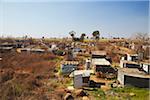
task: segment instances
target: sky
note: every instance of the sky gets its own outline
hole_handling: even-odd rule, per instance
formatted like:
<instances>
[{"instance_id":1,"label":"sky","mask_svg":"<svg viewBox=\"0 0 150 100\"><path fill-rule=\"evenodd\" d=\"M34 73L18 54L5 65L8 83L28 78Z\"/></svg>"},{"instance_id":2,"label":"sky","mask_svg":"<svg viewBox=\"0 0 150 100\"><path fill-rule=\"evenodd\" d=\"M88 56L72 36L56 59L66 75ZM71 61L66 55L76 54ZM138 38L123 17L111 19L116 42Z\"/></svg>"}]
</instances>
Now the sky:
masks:
<instances>
[{"instance_id":1,"label":"sky","mask_svg":"<svg viewBox=\"0 0 150 100\"><path fill-rule=\"evenodd\" d=\"M0 36L4 36L4 37L8 36L15 37L21 37L27 35L30 37L35 37L39 38L43 36L47 38L54 37L65 37L69 36L69 32L73 30L77 33L76 36L80 36L81 33L85 33L88 35L86 36L91 36L92 32L96 30L100 30L101 37L129 37L136 33L140 32L141 33L148 33L149 31L149 1L133 1L129 0L119 1L111 1L113 0L106 1L94 0L96 1L88 0L89 1L81 0L72 1L70 0L62 1L56 0L58 1L46 0L26 0L22 1L16 0L0 0Z\"/></svg>"}]
</instances>

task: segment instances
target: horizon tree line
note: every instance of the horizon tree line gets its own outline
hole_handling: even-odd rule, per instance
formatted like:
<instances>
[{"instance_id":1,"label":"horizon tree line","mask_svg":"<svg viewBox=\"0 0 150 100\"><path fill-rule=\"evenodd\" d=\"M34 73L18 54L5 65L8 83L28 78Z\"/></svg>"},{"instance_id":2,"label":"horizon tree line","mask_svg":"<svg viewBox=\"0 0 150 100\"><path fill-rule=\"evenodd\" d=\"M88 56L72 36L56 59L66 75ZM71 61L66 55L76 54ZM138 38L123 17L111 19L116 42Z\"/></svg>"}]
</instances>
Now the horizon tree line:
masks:
<instances>
[{"instance_id":1,"label":"horizon tree line","mask_svg":"<svg viewBox=\"0 0 150 100\"><path fill-rule=\"evenodd\" d=\"M76 32L74 31L70 31L69 33L72 38L73 41L76 41L83 42L85 38L86 34L85 33L81 33L81 36L79 37L75 37ZM99 40L100 38L100 33L97 29L96 31L93 31L92 36L93 36L95 40ZM87 36L87 38L88 38L88 37Z\"/></svg>"}]
</instances>

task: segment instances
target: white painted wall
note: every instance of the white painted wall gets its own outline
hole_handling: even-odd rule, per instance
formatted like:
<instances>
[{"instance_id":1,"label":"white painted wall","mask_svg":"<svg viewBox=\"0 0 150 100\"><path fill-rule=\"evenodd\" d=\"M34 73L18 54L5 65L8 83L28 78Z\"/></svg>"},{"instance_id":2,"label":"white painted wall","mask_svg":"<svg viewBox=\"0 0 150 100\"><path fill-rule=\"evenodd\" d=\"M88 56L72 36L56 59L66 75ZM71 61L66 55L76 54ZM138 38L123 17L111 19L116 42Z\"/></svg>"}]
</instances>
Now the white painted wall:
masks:
<instances>
[{"instance_id":1,"label":"white painted wall","mask_svg":"<svg viewBox=\"0 0 150 100\"><path fill-rule=\"evenodd\" d=\"M127 55L127 61L132 61L132 59L130 55L128 53Z\"/></svg>"},{"instance_id":2,"label":"white painted wall","mask_svg":"<svg viewBox=\"0 0 150 100\"><path fill-rule=\"evenodd\" d=\"M147 72L148 74L150 71L150 66L147 65L149 64L143 64L143 70Z\"/></svg>"},{"instance_id":3,"label":"white painted wall","mask_svg":"<svg viewBox=\"0 0 150 100\"><path fill-rule=\"evenodd\" d=\"M123 68L123 62L124 61L120 60L120 68Z\"/></svg>"},{"instance_id":4,"label":"white painted wall","mask_svg":"<svg viewBox=\"0 0 150 100\"><path fill-rule=\"evenodd\" d=\"M118 70L118 74L117 79L120 83L120 84L124 85L124 74L122 73L123 72Z\"/></svg>"}]
</instances>

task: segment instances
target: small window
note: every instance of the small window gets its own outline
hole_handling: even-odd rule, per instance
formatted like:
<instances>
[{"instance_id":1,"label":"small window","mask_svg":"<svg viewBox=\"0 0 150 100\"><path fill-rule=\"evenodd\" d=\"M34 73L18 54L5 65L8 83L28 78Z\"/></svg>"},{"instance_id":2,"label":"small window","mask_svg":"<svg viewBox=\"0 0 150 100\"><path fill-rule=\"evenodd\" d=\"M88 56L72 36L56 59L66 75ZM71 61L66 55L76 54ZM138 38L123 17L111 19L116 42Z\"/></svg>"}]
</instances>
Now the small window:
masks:
<instances>
[{"instance_id":1,"label":"small window","mask_svg":"<svg viewBox=\"0 0 150 100\"><path fill-rule=\"evenodd\" d=\"M89 77L83 77L83 83L88 83L89 81Z\"/></svg>"}]
</instances>

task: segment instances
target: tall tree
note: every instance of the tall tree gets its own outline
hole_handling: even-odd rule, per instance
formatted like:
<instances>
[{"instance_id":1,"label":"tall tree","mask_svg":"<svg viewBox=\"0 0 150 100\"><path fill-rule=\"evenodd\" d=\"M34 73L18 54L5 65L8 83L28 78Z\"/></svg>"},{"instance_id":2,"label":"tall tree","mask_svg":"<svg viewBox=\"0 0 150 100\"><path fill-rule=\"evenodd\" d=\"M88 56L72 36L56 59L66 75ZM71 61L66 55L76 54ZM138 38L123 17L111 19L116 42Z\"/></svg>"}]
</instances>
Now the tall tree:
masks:
<instances>
[{"instance_id":1,"label":"tall tree","mask_svg":"<svg viewBox=\"0 0 150 100\"><path fill-rule=\"evenodd\" d=\"M75 31L70 31L69 33L72 38L73 40L76 33Z\"/></svg>"},{"instance_id":2,"label":"tall tree","mask_svg":"<svg viewBox=\"0 0 150 100\"><path fill-rule=\"evenodd\" d=\"M100 37L100 32L97 30L92 33L93 36L97 41Z\"/></svg>"},{"instance_id":3,"label":"tall tree","mask_svg":"<svg viewBox=\"0 0 150 100\"><path fill-rule=\"evenodd\" d=\"M138 33L135 35L136 39L137 40L141 43L148 43L149 41L149 39L150 35L149 37L148 33Z\"/></svg>"},{"instance_id":4,"label":"tall tree","mask_svg":"<svg viewBox=\"0 0 150 100\"><path fill-rule=\"evenodd\" d=\"M82 33L80 39L81 42L83 42L86 35L85 33Z\"/></svg>"}]
</instances>

